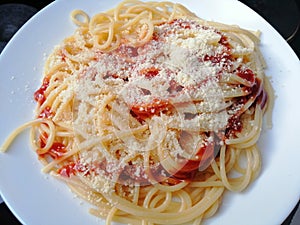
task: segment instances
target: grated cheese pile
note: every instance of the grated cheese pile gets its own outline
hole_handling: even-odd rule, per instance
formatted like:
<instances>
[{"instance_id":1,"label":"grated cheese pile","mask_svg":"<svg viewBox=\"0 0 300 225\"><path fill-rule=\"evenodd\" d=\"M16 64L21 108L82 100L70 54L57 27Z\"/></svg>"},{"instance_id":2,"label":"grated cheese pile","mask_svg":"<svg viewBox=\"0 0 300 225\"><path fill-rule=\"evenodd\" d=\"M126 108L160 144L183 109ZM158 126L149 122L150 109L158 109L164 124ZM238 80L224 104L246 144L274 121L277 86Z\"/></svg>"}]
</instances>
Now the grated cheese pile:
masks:
<instances>
[{"instance_id":1,"label":"grated cheese pile","mask_svg":"<svg viewBox=\"0 0 300 225\"><path fill-rule=\"evenodd\" d=\"M231 114L225 109L231 104L224 96L224 83L222 87L220 79L229 76L224 68L237 68L242 64L240 59L227 63L228 47L223 35L213 28L200 25L194 21L179 19L155 27L153 39L141 47L127 46L125 42L118 49L111 52L94 52L94 60L80 70L73 87L74 97L73 121L80 148L89 149L80 153L80 162L88 172L98 174L93 178L94 187L106 192L110 190L111 181L117 181L121 171L126 170L130 158L130 165L135 168L130 175L136 179L148 179L142 169L143 161L143 154L154 149L158 146L164 150L166 156L170 155L175 158L186 153L179 141L179 131L185 131L199 136L193 138L192 148L199 148L199 141L203 146L213 140L203 138L198 132L218 132L225 129ZM246 48L238 46L239 51L247 52Z\"/></svg>"}]
</instances>

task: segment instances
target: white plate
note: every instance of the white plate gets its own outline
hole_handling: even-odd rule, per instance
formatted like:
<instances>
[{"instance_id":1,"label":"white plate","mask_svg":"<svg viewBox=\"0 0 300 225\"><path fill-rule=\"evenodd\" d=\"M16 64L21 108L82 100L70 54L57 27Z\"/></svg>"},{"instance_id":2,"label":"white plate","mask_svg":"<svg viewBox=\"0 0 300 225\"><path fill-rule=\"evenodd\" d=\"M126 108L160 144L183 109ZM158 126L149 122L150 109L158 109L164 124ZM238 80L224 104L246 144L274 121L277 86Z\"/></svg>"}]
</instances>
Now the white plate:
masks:
<instances>
[{"instance_id":1,"label":"white plate","mask_svg":"<svg viewBox=\"0 0 300 225\"><path fill-rule=\"evenodd\" d=\"M269 225L280 224L288 215L299 199L300 189L300 150L300 144L299 140L300 128L298 96L300 80L299 72L300 66L299 59L284 40L270 25L254 12L236 0L178 0L194 11L202 18L232 24L238 24L245 28L262 31L261 49L268 65L267 75L272 76L272 82L277 94L273 117L274 126L272 130L264 131L259 144L262 150L263 164L262 171L258 179L244 193L226 193L221 207L216 216L208 220L203 224L217 225L222 224L241 225ZM68 16L73 9L83 9L91 15L115 6L118 1L80 0L58 0L53 3L37 14L17 33L4 50L0 57L0 98L2 102L0 110L0 144L4 141L5 137L16 127L32 118L32 113L35 106L32 96L34 92L40 84L45 57L50 53L54 45L58 44L64 38L72 34L75 28ZM40 172L41 166L35 154L30 148L28 138L28 132L24 132L13 144L8 152L0 155L0 189L2 197L21 222L28 225L37 225L70 224L75 225L90 224L105 224L89 214L87 205L73 195L64 184Z\"/></svg>"}]
</instances>

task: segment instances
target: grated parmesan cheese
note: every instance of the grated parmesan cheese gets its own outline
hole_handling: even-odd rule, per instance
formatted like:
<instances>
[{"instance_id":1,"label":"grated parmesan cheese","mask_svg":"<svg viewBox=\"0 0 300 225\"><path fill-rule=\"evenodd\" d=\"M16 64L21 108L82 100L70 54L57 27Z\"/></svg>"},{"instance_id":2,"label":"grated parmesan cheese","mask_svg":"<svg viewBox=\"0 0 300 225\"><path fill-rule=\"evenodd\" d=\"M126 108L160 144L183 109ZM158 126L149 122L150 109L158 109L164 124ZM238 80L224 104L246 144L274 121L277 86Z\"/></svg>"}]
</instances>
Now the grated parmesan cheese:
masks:
<instances>
[{"instance_id":1,"label":"grated parmesan cheese","mask_svg":"<svg viewBox=\"0 0 300 225\"><path fill-rule=\"evenodd\" d=\"M143 162L142 158L145 152L162 148L165 156L171 155L175 160L187 154L179 142L180 131L186 131L196 135L202 132L215 132L224 131L230 117L240 110L239 106L231 107L230 111L225 110L233 104L226 100L226 95L235 89L220 83L231 79L231 74L226 71L240 67L242 58L228 64L227 46L218 44L222 39L222 34L213 28L201 26L193 21L178 20L172 23L166 23L154 27L159 40L151 40L143 46L135 47L123 45L112 52L97 52L85 54L83 58L95 58L86 65L78 70L77 79L72 85L74 92L67 90L62 92L66 102L74 94L74 127L79 140L84 143L88 151L83 151L80 156L81 164L87 167L86 174L91 173L98 178L93 180L94 189L100 188L101 192L109 193L111 188L110 182L118 180L128 165L128 159L135 160L130 162L133 167L130 171L132 179L148 179L143 170ZM201 137L195 138L196 148L203 147L216 140L211 136L206 139ZM139 114L144 115L151 114L146 119L142 118L145 127L140 128L141 122L138 118ZM247 54L248 50L239 45L233 53L237 52ZM95 162L103 162L102 166L95 171ZM189 23L189 28L183 27L182 23ZM163 169L160 174L167 176ZM124 181L128 186L131 181ZM117 154L119 148L123 150ZM136 105L136 111L132 110ZM221 140L220 145L224 144Z\"/></svg>"}]
</instances>

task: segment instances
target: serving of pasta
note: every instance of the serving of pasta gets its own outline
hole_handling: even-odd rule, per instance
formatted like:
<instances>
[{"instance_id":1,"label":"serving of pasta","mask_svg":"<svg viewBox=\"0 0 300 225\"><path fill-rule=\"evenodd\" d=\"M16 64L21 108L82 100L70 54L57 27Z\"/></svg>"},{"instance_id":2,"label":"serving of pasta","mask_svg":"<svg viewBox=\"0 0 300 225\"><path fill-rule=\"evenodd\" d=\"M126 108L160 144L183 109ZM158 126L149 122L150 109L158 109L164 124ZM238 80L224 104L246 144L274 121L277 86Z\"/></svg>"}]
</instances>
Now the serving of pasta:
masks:
<instances>
[{"instance_id":1,"label":"serving of pasta","mask_svg":"<svg viewBox=\"0 0 300 225\"><path fill-rule=\"evenodd\" d=\"M240 192L246 189L259 174L261 166L260 150L257 146L263 123L263 114L269 121L273 102L273 90L264 72L266 66L259 49L259 33L243 29L239 27L201 19L182 5L169 2L155 2L128 0L120 3L113 9L91 16L79 9L70 13L71 21L78 26L74 34L64 39L52 52L45 64L42 85L33 95L37 104L35 119L17 128L0 149L5 152L16 136L26 128L31 128L30 139L33 148L44 166L42 170L65 182L73 192L91 204L90 214L106 219L107 224L114 222L125 224L199 224L206 218L212 217L222 204L222 198L225 191Z\"/></svg>"}]
</instances>

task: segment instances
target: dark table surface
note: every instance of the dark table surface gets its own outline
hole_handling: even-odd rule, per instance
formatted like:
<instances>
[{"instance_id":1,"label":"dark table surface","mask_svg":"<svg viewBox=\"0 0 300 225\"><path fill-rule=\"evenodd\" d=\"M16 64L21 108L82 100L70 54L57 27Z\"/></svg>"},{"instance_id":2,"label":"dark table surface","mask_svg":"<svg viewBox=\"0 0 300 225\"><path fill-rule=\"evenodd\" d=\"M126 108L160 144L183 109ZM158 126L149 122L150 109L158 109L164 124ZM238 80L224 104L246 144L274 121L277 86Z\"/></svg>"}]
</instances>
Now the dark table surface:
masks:
<instances>
[{"instance_id":1,"label":"dark table surface","mask_svg":"<svg viewBox=\"0 0 300 225\"><path fill-rule=\"evenodd\" d=\"M299 16L300 0L239 0L248 5L261 15L287 40L289 44L298 56L300 59L300 29L295 28L299 25L300 20ZM37 0L33 1L19 0L0 0L0 26L4 19L4 12L5 10L1 12L1 5L12 3L23 4L27 5L27 12L23 13L23 17L18 22L18 27L14 28L14 32L29 18L37 12L47 5L53 1L51 0ZM19 225L21 224L14 216L8 208L5 203L0 203L0 225ZM11 36L11 35L0 29L0 48L0 52L7 42ZM299 202L291 213L281 225L290 225L295 213L299 206ZM268 4L272 4L269 10L268 8Z\"/></svg>"}]
</instances>

